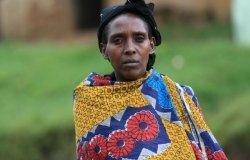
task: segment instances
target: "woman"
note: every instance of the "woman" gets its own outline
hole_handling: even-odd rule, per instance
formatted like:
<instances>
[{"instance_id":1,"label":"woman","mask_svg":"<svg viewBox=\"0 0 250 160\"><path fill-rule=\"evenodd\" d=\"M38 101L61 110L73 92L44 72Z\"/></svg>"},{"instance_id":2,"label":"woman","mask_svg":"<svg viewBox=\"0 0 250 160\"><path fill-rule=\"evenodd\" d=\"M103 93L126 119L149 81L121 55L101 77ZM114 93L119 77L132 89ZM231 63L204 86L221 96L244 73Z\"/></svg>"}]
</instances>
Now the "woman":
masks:
<instances>
[{"instance_id":1,"label":"woman","mask_svg":"<svg viewBox=\"0 0 250 160\"><path fill-rule=\"evenodd\" d=\"M75 89L74 100L74 114L76 131L77 147L77 159L92 159L96 160L113 159L136 159L169 160L176 159L180 160L205 159L226 160L227 158L207 126L202 116L196 96L190 87L179 85L166 76L160 74L152 68L155 58L155 46L161 45L161 37L153 16L153 3L147 4L142 0L128 0L124 5L116 6L104 9L101 13L101 20L98 32L98 37L99 47L103 57L109 61L114 70L112 74L103 76L92 73Z\"/></svg>"}]
</instances>

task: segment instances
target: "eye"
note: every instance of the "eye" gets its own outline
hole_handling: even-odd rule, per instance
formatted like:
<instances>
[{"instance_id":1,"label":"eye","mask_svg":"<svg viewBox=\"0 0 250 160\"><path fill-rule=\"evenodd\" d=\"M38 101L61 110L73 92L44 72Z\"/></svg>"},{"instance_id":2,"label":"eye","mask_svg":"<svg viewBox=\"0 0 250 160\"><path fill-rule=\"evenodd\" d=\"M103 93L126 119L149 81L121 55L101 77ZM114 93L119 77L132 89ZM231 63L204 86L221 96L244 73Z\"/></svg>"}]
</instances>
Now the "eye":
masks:
<instances>
[{"instance_id":1,"label":"eye","mask_svg":"<svg viewBox=\"0 0 250 160\"><path fill-rule=\"evenodd\" d=\"M123 40L122 37L116 37L115 38L114 37L112 41L115 45L116 43L117 45L122 43Z\"/></svg>"},{"instance_id":2,"label":"eye","mask_svg":"<svg viewBox=\"0 0 250 160\"><path fill-rule=\"evenodd\" d=\"M135 41L138 42L143 42L145 40L145 36L143 35L138 35L135 37Z\"/></svg>"}]
</instances>

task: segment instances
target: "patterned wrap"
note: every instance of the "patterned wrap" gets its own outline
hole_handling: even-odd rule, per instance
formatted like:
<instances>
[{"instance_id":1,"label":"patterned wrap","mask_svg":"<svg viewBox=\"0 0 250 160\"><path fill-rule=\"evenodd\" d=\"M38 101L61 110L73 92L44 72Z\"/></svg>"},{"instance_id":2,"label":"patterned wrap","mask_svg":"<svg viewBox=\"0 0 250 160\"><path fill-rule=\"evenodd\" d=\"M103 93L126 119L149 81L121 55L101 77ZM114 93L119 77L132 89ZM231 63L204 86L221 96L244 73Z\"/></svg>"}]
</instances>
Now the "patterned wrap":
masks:
<instances>
[{"instance_id":1,"label":"patterned wrap","mask_svg":"<svg viewBox=\"0 0 250 160\"><path fill-rule=\"evenodd\" d=\"M130 82L119 82L113 81L108 77L101 76L95 73L91 73L74 91L74 115L76 138L77 147L76 152L77 160L122 160L149 159L156 160L213 160L228 160L221 148L204 121L198 101L193 91L190 87L177 84L167 77L162 75L152 69L145 76L138 80Z\"/></svg>"}]
</instances>

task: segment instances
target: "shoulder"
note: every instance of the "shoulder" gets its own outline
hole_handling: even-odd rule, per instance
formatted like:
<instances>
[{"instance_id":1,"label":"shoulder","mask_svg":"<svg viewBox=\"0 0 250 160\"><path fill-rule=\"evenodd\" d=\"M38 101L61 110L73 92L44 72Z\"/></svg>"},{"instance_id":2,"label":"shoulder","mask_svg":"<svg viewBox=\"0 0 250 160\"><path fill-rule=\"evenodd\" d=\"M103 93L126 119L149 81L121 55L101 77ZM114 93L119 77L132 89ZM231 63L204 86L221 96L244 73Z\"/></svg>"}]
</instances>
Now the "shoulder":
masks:
<instances>
[{"instance_id":1,"label":"shoulder","mask_svg":"<svg viewBox=\"0 0 250 160\"><path fill-rule=\"evenodd\" d=\"M200 105L197 97L194 91L190 86L184 85L179 85L177 82L176 85L178 88L180 94L180 98L181 96L182 98L184 102L184 103L188 103L190 106L194 106L194 108L198 109L199 112L202 116L203 118L203 114L202 109Z\"/></svg>"},{"instance_id":2,"label":"shoulder","mask_svg":"<svg viewBox=\"0 0 250 160\"><path fill-rule=\"evenodd\" d=\"M185 94L186 92L189 97L190 95L190 97L196 106L197 107L199 107L198 99L193 89L191 89L193 88L187 85L180 85L180 87L184 90Z\"/></svg>"},{"instance_id":3,"label":"shoulder","mask_svg":"<svg viewBox=\"0 0 250 160\"><path fill-rule=\"evenodd\" d=\"M181 94L186 95L191 98L196 107L199 107L198 99L192 87L188 85L182 84L178 84L180 83L176 82L169 77L165 75L161 75L164 80L165 81L167 85L171 85L168 87L175 87L177 90L179 95L181 96Z\"/></svg>"},{"instance_id":4,"label":"shoulder","mask_svg":"<svg viewBox=\"0 0 250 160\"><path fill-rule=\"evenodd\" d=\"M83 95L81 94L86 92L86 89L91 88L93 87L89 87L91 82L90 81L91 78L93 77L94 73L90 73L87 77L82 80L73 90L73 100L77 100L75 99L79 96L77 95Z\"/></svg>"}]
</instances>

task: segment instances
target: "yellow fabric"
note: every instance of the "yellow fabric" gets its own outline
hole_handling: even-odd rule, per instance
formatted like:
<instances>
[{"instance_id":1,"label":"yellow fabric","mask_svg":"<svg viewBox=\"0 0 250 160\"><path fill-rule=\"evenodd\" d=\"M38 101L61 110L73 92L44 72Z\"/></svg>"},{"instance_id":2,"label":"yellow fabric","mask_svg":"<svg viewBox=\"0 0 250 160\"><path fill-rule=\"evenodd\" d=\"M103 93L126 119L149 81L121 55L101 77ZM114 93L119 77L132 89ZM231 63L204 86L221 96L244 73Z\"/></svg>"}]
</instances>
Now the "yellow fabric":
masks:
<instances>
[{"instance_id":1,"label":"yellow fabric","mask_svg":"<svg viewBox=\"0 0 250 160\"><path fill-rule=\"evenodd\" d=\"M118 85L108 86L101 86L93 87L85 86L82 82L75 90L75 95L74 114L75 126L76 140L78 140L81 136L85 134L92 128L109 117L122 110L128 106L139 107L144 106L149 104L142 96L138 88L141 84L142 81L148 77L148 75L143 78L133 82L127 83L125 82Z\"/></svg>"},{"instance_id":2,"label":"yellow fabric","mask_svg":"<svg viewBox=\"0 0 250 160\"><path fill-rule=\"evenodd\" d=\"M164 152L155 156L153 156L149 158L144 158L147 160L196 160L193 150L188 139L184 130L178 126L174 124L169 122L170 121L163 120L163 125L164 123L165 128L167 128L167 132L172 142L171 146Z\"/></svg>"},{"instance_id":3,"label":"yellow fabric","mask_svg":"<svg viewBox=\"0 0 250 160\"><path fill-rule=\"evenodd\" d=\"M74 115L75 126L76 140L77 140L84 135L95 126L123 109L128 106L139 107L149 105L149 101L145 100L141 93L139 88L143 80L145 80L149 75L149 74L144 77L136 81L130 82L123 82L118 84L106 86L99 86L95 87L85 86L82 82L75 90ZM146 158L150 160L172 160L176 159L180 160L189 160L196 159L193 150L186 134L185 130L190 131L190 128L185 114L181 105L178 93L176 89L175 84L172 80L167 77L163 77L165 82L172 100L176 109L178 115L183 125L183 128L178 125L163 119L162 120L167 133L171 141L170 147L162 153ZM189 105L190 105L194 120L200 129L208 130L208 129L201 115L189 96L185 95Z\"/></svg>"},{"instance_id":4,"label":"yellow fabric","mask_svg":"<svg viewBox=\"0 0 250 160\"><path fill-rule=\"evenodd\" d=\"M204 120L204 118L200 112L199 111L197 107L195 107L194 103L193 103L191 98L190 97L186 92L185 94L186 101L189 105L191 110L192 116L196 123L198 128L203 129L210 132L210 130L206 124Z\"/></svg>"}]
</instances>

